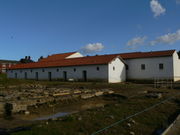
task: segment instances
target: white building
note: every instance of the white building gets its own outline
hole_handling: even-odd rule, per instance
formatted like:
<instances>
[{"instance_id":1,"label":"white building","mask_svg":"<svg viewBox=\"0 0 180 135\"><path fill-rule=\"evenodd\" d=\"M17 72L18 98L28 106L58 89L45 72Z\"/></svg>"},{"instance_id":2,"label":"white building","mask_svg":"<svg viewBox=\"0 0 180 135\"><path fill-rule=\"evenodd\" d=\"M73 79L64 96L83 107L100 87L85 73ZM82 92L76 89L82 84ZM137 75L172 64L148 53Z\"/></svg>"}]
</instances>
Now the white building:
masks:
<instances>
[{"instance_id":1,"label":"white building","mask_svg":"<svg viewBox=\"0 0 180 135\"><path fill-rule=\"evenodd\" d=\"M20 64L13 66L9 69L7 73L9 78L27 79L46 80L70 80L74 81L78 80L83 81L105 81L111 83L123 82L128 79L151 79L159 77L160 78L171 78L176 81L180 75L180 61L177 54L176 50L169 50L167 51L145 52L140 52L117 54L106 55L92 56L88 56L84 57L84 56L77 52L68 53L51 55L45 58L38 62L25 64Z\"/></svg>"},{"instance_id":2,"label":"white building","mask_svg":"<svg viewBox=\"0 0 180 135\"><path fill-rule=\"evenodd\" d=\"M83 57L80 53L76 52L72 53L59 54L53 55L41 60L40 62L31 63L27 64L21 64L14 66L8 70L8 74L7 72L9 78L29 79L44 80L58 80L56 79L63 80L80 80L85 81L89 80L91 81L95 80L100 81L106 81L114 83L117 82L121 82L126 80L126 76L125 65L122 59L119 57L115 55L99 56L93 56Z\"/></svg>"}]
</instances>

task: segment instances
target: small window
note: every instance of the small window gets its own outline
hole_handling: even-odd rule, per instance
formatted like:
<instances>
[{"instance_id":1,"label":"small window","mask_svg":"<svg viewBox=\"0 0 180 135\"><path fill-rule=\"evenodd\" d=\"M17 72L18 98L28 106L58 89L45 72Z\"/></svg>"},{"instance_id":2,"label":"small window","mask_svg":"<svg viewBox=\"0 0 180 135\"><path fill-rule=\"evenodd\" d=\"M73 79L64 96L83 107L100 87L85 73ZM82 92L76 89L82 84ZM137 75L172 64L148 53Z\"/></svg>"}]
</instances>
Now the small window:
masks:
<instances>
[{"instance_id":1,"label":"small window","mask_svg":"<svg viewBox=\"0 0 180 135\"><path fill-rule=\"evenodd\" d=\"M145 64L141 64L141 70L145 70Z\"/></svg>"},{"instance_id":2,"label":"small window","mask_svg":"<svg viewBox=\"0 0 180 135\"><path fill-rule=\"evenodd\" d=\"M20 73L22 73L22 70L20 70Z\"/></svg>"},{"instance_id":3,"label":"small window","mask_svg":"<svg viewBox=\"0 0 180 135\"><path fill-rule=\"evenodd\" d=\"M43 70L42 68L42 72L45 72L44 68Z\"/></svg>"},{"instance_id":4,"label":"small window","mask_svg":"<svg viewBox=\"0 0 180 135\"><path fill-rule=\"evenodd\" d=\"M76 68L74 68L74 72L76 72Z\"/></svg>"},{"instance_id":5,"label":"small window","mask_svg":"<svg viewBox=\"0 0 180 135\"><path fill-rule=\"evenodd\" d=\"M99 71L99 67L95 68L98 70L96 71Z\"/></svg>"},{"instance_id":6,"label":"small window","mask_svg":"<svg viewBox=\"0 0 180 135\"><path fill-rule=\"evenodd\" d=\"M30 71L33 72L32 68Z\"/></svg>"},{"instance_id":7,"label":"small window","mask_svg":"<svg viewBox=\"0 0 180 135\"><path fill-rule=\"evenodd\" d=\"M115 72L115 67L113 65L113 69Z\"/></svg>"},{"instance_id":8,"label":"small window","mask_svg":"<svg viewBox=\"0 0 180 135\"><path fill-rule=\"evenodd\" d=\"M162 70L164 69L164 64L160 63L159 65L159 69Z\"/></svg>"},{"instance_id":9,"label":"small window","mask_svg":"<svg viewBox=\"0 0 180 135\"><path fill-rule=\"evenodd\" d=\"M59 69L56 69L57 72L59 72Z\"/></svg>"},{"instance_id":10,"label":"small window","mask_svg":"<svg viewBox=\"0 0 180 135\"><path fill-rule=\"evenodd\" d=\"M13 73L13 70L11 70L11 73Z\"/></svg>"}]
</instances>

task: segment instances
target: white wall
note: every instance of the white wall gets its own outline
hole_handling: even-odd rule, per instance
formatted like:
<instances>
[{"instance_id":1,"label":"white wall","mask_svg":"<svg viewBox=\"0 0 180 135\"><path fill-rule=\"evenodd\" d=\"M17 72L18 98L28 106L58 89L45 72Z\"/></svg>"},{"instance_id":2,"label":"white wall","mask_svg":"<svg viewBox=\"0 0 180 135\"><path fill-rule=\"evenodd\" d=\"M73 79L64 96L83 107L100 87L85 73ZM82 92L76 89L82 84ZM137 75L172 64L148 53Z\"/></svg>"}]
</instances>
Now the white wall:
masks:
<instances>
[{"instance_id":1,"label":"white wall","mask_svg":"<svg viewBox=\"0 0 180 135\"><path fill-rule=\"evenodd\" d=\"M160 78L167 77L171 78L178 75L180 80L180 61L178 58L177 53L174 53L172 58L171 56L167 57L142 58L125 60L125 62L128 66L128 70L125 69L125 66L123 62L118 58L114 59L114 61L113 61L107 65L98 65L78 66L66 67L48 68L44 68L45 72L42 72L42 68L36 69L32 69L33 70L31 73L31 69L24 69L20 70L8 71L8 77L11 78L15 78L15 73L17 73L17 77L23 79L24 79L25 75L24 75L26 71L28 79L35 79L35 72L38 72L39 76L39 80L47 80L48 78L48 72L51 72L52 76L52 79L63 79L63 71L67 71L67 78L70 79L82 79L83 74L83 70L87 70L87 79L91 79L92 80L94 79L105 80L111 83L121 82L126 80L126 78L129 79L153 79L158 77ZM163 69L159 69L159 64L161 63L165 66ZM141 70L141 64L145 64L145 70ZM98 72L97 67L99 67L99 71ZM76 70L74 73L74 68L76 68ZM113 70L113 67L115 67L115 70ZM56 70L59 69L59 71Z\"/></svg>"},{"instance_id":2,"label":"white wall","mask_svg":"<svg viewBox=\"0 0 180 135\"><path fill-rule=\"evenodd\" d=\"M77 52L67 57L66 58L66 59L70 58L74 58L83 57L83 55L81 53Z\"/></svg>"},{"instance_id":3,"label":"white wall","mask_svg":"<svg viewBox=\"0 0 180 135\"><path fill-rule=\"evenodd\" d=\"M38 72L39 76L39 80L48 80L48 72L51 72L52 76L52 79L63 79L63 71L66 71L67 73L67 79L82 79L83 74L83 70L86 70L87 72L87 79L98 79L108 81L108 65L91 65L87 66L80 66L64 67L50 68L46 68L32 69L32 73L30 69L15 70L11 71L9 69L8 74L7 72L9 78L15 78L15 73L17 73L17 77L20 79L24 79L25 77L25 72L27 72L27 78L30 79L35 79L35 73ZM46 70L43 73L42 69ZM98 72L97 67L99 67L99 71ZM76 71L74 73L74 69L75 67ZM59 69L59 71L56 70Z\"/></svg>"},{"instance_id":4,"label":"white wall","mask_svg":"<svg viewBox=\"0 0 180 135\"><path fill-rule=\"evenodd\" d=\"M179 60L178 55L176 51L175 52L173 55L173 62L174 76L174 81L176 81L180 80L180 58Z\"/></svg>"},{"instance_id":5,"label":"white wall","mask_svg":"<svg viewBox=\"0 0 180 135\"><path fill-rule=\"evenodd\" d=\"M122 82L126 80L126 73L125 64L118 58L114 59L110 64L109 62L108 69L109 67L109 71L108 73L109 77L108 79L109 83L113 83Z\"/></svg>"},{"instance_id":6,"label":"white wall","mask_svg":"<svg viewBox=\"0 0 180 135\"><path fill-rule=\"evenodd\" d=\"M129 69L127 71L127 79L153 79L155 77L163 78L164 77L173 77L173 60L171 56L167 57L163 57L145 58L131 59L125 60L126 64L127 64ZM159 69L159 65L160 63L164 64L164 69ZM141 70L141 64L145 64L145 70Z\"/></svg>"}]
</instances>

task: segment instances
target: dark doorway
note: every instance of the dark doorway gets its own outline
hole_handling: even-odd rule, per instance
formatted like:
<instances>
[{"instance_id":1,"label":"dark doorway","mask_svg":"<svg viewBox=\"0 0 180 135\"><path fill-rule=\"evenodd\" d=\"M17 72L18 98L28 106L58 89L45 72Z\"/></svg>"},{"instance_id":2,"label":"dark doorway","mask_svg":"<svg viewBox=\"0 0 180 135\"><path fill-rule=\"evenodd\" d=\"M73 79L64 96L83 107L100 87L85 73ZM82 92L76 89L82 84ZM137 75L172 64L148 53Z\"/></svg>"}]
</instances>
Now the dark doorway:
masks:
<instances>
[{"instance_id":1,"label":"dark doorway","mask_svg":"<svg viewBox=\"0 0 180 135\"><path fill-rule=\"evenodd\" d=\"M84 70L83 73L83 81L87 81L87 71Z\"/></svg>"},{"instance_id":2,"label":"dark doorway","mask_svg":"<svg viewBox=\"0 0 180 135\"><path fill-rule=\"evenodd\" d=\"M15 73L15 77L17 80L17 73Z\"/></svg>"},{"instance_id":3,"label":"dark doorway","mask_svg":"<svg viewBox=\"0 0 180 135\"><path fill-rule=\"evenodd\" d=\"M35 75L36 80L38 81L39 79L38 72L36 72Z\"/></svg>"},{"instance_id":4,"label":"dark doorway","mask_svg":"<svg viewBox=\"0 0 180 135\"><path fill-rule=\"evenodd\" d=\"M27 79L27 72L25 72L24 75L24 79Z\"/></svg>"},{"instance_id":5,"label":"dark doorway","mask_svg":"<svg viewBox=\"0 0 180 135\"><path fill-rule=\"evenodd\" d=\"M63 77L64 81L67 81L67 72L65 71L63 71Z\"/></svg>"},{"instance_id":6,"label":"dark doorway","mask_svg":"<svg viewBox=\"0 0 180 135\"><path fill-rule=\"evenodd\" d=\"M52 73L50 72L48 72L48 78L50 82L52 79Z\"/></svg>"}]
</instances>

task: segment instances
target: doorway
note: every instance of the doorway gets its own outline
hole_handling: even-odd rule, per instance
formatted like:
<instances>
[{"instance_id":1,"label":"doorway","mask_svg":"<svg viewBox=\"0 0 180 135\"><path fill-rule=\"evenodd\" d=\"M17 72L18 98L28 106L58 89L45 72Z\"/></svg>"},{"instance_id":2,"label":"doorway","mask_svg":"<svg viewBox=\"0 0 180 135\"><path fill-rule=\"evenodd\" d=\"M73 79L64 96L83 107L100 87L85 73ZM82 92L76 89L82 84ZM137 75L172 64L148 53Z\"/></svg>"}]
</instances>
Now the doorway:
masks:
<instances>
[{"instance_id":1,"label":"doorway","mask_svg":"<svg viewBox=\"0 0 180 135\"><path fill-rule=\"evenodd\" d=\"M39 79L38 72L36 72L35 75L36 80L38 81Z\"/></svg>"},{"instance_id":2,"label":"doorway","mask_svg":"<svg viewBox=\"0 0 180 135\"><path fill-rule=\"evenodd\" d=\"M50 82L52 79L52 73L50 72L48 72L48 78Z\"/></svg>"},{"instance_id":3,"label":"doorway","mask_svg":"<svg viewBox=\"0 0 180 135\"><path fill-rule=\"evenodd\" d=\"M17 73L15 73L15 77L17 80Z\"/></svg>"},{"instance_id":4,"label":"doorway","mask_svg":"<svg viewBox=\"0 0 180 135\"><path fill-rule=\"evenodd\" d=\"M27 79L27 72L25 72L24 75L24 79Z\"/></svg>"},{"instance_id":5,"label":"doorway","mask_svg":"<svg viewBox=\"0 0 180 135\"><path fill-rule=\"evenodd\" d=\"M83 76L81 77L83 77L83 81L87 81L87 71L85 69L83 72Z\"/></svg>"},{"instance_id":6,"label":"doorway","mask_svg":"<svg viewBox=\"0 0 180 135\"><path fill-rule=\"evenodd\" d=\"M63 71L63 77L64 81L67 81L67 72L65 71Z\"/></svg>"}]
</instances>

